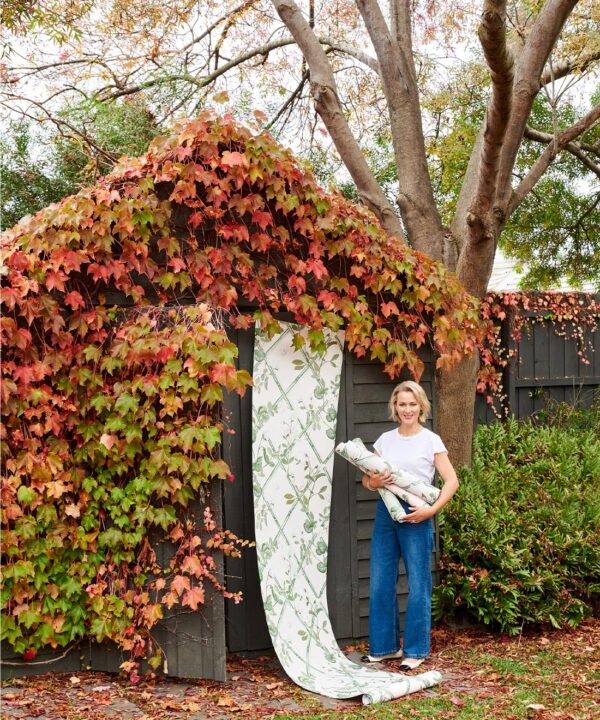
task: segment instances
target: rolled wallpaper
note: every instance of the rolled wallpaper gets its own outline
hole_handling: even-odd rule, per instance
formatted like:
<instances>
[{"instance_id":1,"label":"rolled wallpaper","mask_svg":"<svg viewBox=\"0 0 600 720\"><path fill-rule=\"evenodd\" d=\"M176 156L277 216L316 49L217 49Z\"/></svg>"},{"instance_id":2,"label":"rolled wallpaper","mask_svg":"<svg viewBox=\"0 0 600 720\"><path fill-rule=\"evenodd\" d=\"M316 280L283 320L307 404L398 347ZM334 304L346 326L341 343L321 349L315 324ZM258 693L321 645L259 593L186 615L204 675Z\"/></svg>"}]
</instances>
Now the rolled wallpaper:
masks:
<instances>
[{"instance_id":1,"label":"rolled wallpaper","mask_svg":"<svg viewBox=\"0 0 600 720\"><path fill-rule=\"evenodd\" d=\"M392 512L388 504L390 500L387 494L391 491L395 493L410 505L422 506L424 502L432 504L439 498L440 490L434 486L419 480L380 456L368 450L360 438L338 444L335 450L341 456L367 474L386 470L390 472L394 481L387 491L384 487L379 491L393 519L399 519L394 516L397 511ZM401 517L405 514L400 503L396 501L402 512Z\"/></svg>"}]
</instances>

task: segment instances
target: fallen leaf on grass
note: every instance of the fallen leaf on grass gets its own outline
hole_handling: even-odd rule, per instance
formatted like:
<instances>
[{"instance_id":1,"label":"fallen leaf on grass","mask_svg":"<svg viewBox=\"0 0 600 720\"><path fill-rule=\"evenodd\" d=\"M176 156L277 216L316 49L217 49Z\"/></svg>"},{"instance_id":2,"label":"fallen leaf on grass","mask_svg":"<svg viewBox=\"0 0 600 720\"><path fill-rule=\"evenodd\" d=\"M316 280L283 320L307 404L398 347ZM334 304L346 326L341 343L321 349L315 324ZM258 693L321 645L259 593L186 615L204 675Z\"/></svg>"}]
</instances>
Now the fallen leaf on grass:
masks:
<instances>
[{"instance_id":1,"label":"fallen leaf on grass","mask_svg":"<svg viewBox=\"0 0 600 720\"><path fill-rule=\"evenodd\" d=\"M181 704L181 709L187 712L193 713L197 712L201 709L202 705L198 703L194 702L185 702Z\"/></svg>"},{"instance_id":2,"label":"fallen leaf on grass","mask_svg":"<svg viewBox=\"0 0 600 720\"><path fill-rule=\"evenodd\" d=\"M457 706L462 706L466 705L466 701L462 700L457 697L450 697L450 702Z\"/></svg>"},{"instance_id":3,"label":"fallen leaf on grass","mask_svg":"<svg viewBox=\"0 0 600 720\"><path fill-rule=\"evenodd\" d=\"M18 707L30 705L34 703L34 699L18 699L14 700L10 700L6 703L11 706L18 706ZM3 697L3 703L6 697L6 696Z\"/></svg>"}]
</instances>

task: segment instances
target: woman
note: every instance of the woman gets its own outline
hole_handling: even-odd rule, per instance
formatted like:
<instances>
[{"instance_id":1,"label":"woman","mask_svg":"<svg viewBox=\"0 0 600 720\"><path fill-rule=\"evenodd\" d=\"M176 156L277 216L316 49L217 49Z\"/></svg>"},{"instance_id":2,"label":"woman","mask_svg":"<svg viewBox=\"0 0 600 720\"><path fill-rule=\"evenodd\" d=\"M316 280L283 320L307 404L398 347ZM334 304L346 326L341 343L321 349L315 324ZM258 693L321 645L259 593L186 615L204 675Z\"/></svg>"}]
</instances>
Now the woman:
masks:
<instances>
[{"instance_id":1,"label":"woman","mask_svg":"<svg viewBox=\"0 0 600 720\"><path fill-rule=\"evenodd\" d=\"M439 497L433 505L414 508L401 501L407 514L400 523L393 520L382 500L378 501L371 545L370 611L370 655L362 657L364 662L373 662L393 658L403 658L400 670L407 671L418 667L430 653L431 603L432 583L430 565L434 534L432 517L446 505L458 489L458 480L441 438L420 424L429 417L431 407L423 388L413 381L405 381L395 387L389 402L391 418L399 424L396 429L382 434L374 444L375 452L421 481L432 484L436 469L444 481ZM400 650L400 630L396 590L400 556L404 560L409 586L404 630L403 651ZM388 471L363 476L362 483L367 489L373 491L386 486L392 479Z\"/></svg>"}]
</instances>

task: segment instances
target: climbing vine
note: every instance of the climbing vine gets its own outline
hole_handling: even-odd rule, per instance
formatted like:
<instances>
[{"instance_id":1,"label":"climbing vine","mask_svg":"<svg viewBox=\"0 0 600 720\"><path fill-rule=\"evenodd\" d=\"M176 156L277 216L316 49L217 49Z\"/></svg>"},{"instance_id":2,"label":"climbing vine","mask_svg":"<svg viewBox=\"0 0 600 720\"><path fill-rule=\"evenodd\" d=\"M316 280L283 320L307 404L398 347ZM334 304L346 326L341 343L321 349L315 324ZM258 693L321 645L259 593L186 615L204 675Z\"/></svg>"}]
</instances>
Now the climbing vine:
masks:
<instances>
[{"instance_id":1,"label":"climbing vine","mask_svg":"<svg viewBox=\"0 0 600 720\"><path fill-rule=\"evenodd\" d=\"M318 187L310 173L266 134L255 136L228 117L218 119L207 113L155 142L144 157L126 160L97 184L25 220L3 235L2 344L2 413L3 638L27 657L43 646L64 647L84 637L113 640L132 657L123 666L135 676L142 657L158 668L162 658L151 632L168 607L181 606L196 610L203 605L210 587L237 601L225 588L218 564L220 554L237 554L246 543L216 525L209 506L209 482L233 478L219 451L224 425L220 410L224 391L244 393L252 378L235 366L236 348L228 338L225 327L246 328L253 323L271 335L280 329L275 313L285 310L307 327L310 345L317 352L324 346L323 329L341 330L351 351L380 360L393 378L405 367L418 379L424 367L417 350L426 342L436 349L438 366L446 366L474 349L485 335L477 304L443 267L387 237L369 213ZM172 545L172 559L162 567L155 552L162 542Z\"/></svg>"},{"instance_id":2,"label":"climbing vine","mask_svg":"<svg viewBox=\"0 0 600 720\"><path fill-rule=\"evenodd\" d=\"M481 365L478 381L477 390L486 396L487 402L492 405L499 416L506 415L507 407L503 384L503 373L518 354L518 344L524 332L530 332L533 325L550 322L554 333L572 344L579 360L584 365L589 365L591 355L594 351L593 335L600 326L600 304L593 296L572 292L509 292L505 293L490 293L481 302L481 317L492 322L486 326L485 335L479 346ZM501 333L503 327L507 327L507 337L503 339Z\"/></svg>"}]
</instances>

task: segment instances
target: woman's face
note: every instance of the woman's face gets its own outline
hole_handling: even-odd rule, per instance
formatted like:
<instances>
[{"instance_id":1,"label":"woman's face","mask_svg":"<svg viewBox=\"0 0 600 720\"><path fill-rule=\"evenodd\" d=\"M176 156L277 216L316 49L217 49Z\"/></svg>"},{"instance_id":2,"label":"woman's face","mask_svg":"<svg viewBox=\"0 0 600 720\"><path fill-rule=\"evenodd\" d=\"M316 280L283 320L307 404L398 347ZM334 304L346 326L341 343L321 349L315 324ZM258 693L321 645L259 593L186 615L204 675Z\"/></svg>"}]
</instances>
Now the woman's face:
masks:
<instances>
[{"instance_id":1,"label":"woman's face","mask_svg":"<svg viewBox=\"0 0 600 720\"><path fill-rule=\"evenodd\" d=\"M397 394L395 401L395 409L401 425L409 426L413 426L419 423L419 417L421 413L421 407L413 394L409 391L402 391Z\"/></svg>"}]
</instances>

